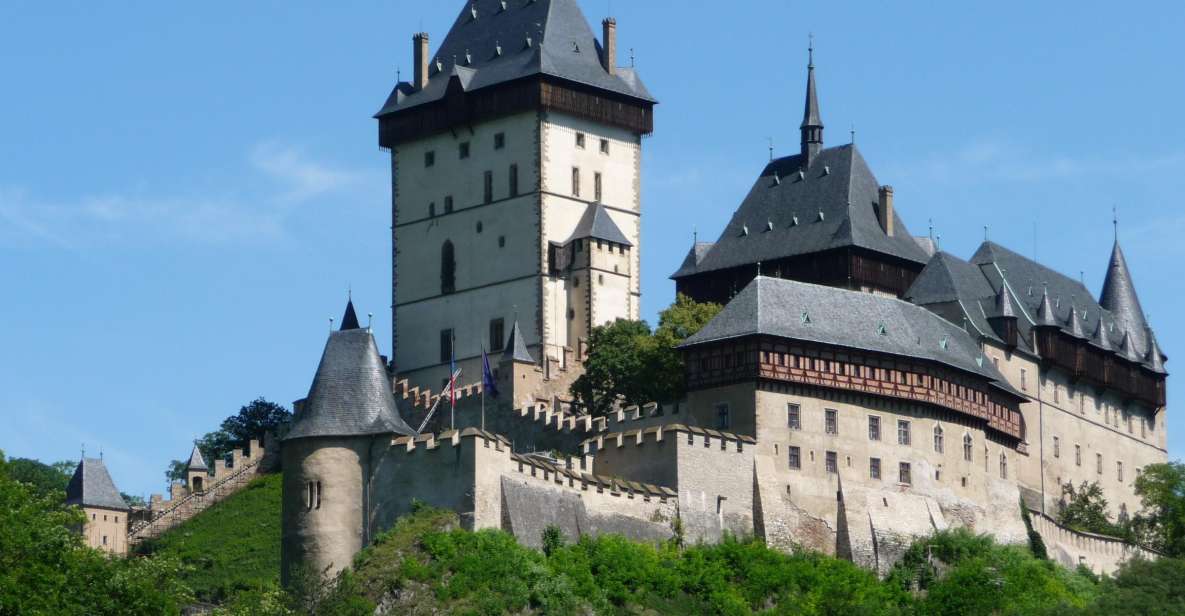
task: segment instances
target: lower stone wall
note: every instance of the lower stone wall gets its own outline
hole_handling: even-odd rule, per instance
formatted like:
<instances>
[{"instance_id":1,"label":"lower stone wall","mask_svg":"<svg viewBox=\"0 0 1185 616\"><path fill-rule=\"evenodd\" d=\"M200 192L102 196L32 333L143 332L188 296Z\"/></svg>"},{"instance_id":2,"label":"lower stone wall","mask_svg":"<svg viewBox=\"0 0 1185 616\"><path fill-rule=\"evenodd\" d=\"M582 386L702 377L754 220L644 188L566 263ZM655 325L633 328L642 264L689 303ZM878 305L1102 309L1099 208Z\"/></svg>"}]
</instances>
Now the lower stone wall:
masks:
<instances>
[{"instance_id":1,"label":"lower stone wall","mask_svg":"<svg viewBox=\"0 0 1185 616\"><path fill-rule=\"evenodd\" d=\"M1050 517L1033 509L1030 514L1033 527L1044 541L1049 558L1067 567L1073 568L1083 564L1096 574L1112 574L1126 561L1135 557L1151 560L1159 558L1159 554L1147 549L1126 543L1117 538L1071 530L1060 525Z\"/></svg>"}]
</instances>

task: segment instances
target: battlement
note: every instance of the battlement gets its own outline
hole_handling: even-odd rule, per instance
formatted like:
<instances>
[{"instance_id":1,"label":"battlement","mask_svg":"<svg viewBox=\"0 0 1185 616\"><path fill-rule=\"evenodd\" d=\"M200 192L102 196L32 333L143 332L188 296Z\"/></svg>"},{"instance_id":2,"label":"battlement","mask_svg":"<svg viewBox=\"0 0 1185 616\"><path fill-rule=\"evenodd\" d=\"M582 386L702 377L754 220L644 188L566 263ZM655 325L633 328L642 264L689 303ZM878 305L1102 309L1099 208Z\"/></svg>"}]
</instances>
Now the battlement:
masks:
<instances>
[{"instance_id":1,"label":"battlement","mask_svg":"<svg viewBox=\"0 0 1185 616\"><path fill-rule=\"evenodd\" d=\"M443 392L434 392L430 389L411 386L407 379L401 379L393 382L393 391L396 399L411 405L411 409L420 410L430 409L444 394ZM457 387L458 402L480 396L484 390L484 384L480 382Z\"/></svg>"},{"instance_id":2,"label":"battlement","mask_svg":"<svg viewBox=\"0 0 1185 616\"><path fill-rule=\"evenodd\" d=\"M511 458L517 465L517 472L570 488L588 491L590 487L598 493L608 492L613 495L623 495L630 499L640 495L646 500L655 498L664 503L669 499L677 498L677 493L672 489L652 484L631 481L617 477L606 476L574 470L572 459L568 459L566 466L552 464L533 456L526 456L512 453Z\"/></svg>"},{"instance_id":3,"label":"battlement","mask_svg":"<svg viewBox=\"0 0 1185 616\"><path fill-rule=\"evenodd\" d=\"M583 453L590 455L610 447L620 448L629 445L642 446L648 441L659 443L671 438L685 438L688 445L700 444L709 449L715 443L721 451L743 452L745 445L756 445L756 440L748 436L680 424L675 423L598 435L581 443Z\"/></svg>"},{"instance_id":4,"label":"battlement","mask_svg":"<svg viewBox=\"0 0 1185 616\"><path fill-rule=\"evenodd\" d=\"M435 450L442 446L450 446L455 447L461 445L461 439L478 438L483 438L488 446L492 441L495 451L510 451L511 442L502 436L483 431L476 428L466 428L462 430L450 430L437 435L430 433L422 434L415 437L405 436L395 438L390 442L393 449L401 448L410 453L422 448L428 450Z\"/></svg>"}]
</instances>

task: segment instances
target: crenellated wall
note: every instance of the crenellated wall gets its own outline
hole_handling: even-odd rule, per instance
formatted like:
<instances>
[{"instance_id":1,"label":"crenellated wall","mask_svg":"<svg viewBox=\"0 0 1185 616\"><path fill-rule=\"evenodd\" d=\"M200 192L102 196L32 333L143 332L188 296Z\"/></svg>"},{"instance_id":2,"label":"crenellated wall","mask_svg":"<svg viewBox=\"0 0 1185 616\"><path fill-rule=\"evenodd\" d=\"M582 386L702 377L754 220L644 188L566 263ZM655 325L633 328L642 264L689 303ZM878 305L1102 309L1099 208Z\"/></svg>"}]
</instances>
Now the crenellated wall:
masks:
<instances>
[{"instance_id":1,"label":"crenellated wall","mask_svg":"<svg viewBox=\"0 0 1185 616\"><path fill-rule=\"evenodd\" d=\"M1052 518L1036 510L1030 510L1030 516L1033 527L1041 536L1045 544L1049 558L1071 569L1082 564L1097 574L1113 574L1125 561L1136 557L1151 560L1159 558L1159 554L1148 549L1126 543L1118 538L1072 530L1060 525Z\"/></svg>"}]
</instances>

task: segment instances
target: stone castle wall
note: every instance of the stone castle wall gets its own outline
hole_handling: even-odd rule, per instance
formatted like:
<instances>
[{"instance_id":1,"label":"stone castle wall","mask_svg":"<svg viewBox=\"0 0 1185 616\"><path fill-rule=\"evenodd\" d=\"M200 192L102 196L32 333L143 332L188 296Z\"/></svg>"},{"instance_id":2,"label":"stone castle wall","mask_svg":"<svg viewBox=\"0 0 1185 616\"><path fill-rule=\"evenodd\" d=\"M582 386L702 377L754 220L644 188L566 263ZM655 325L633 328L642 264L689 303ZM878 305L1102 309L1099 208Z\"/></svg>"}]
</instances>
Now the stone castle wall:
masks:
<instances>
[{"instance_id":1,"label":"stone castle wall","mask_svg":"<svg viewBox=\"0 0 1185 616\"><path fill-rule=\"evenodd\" d=\"M1060 525L1052 518L1034 509L1030 514L1034 530L1040 534L1045 544L1049 558L1071 569L1083 564L1096 574L1113 574L1121 564L1132 558L1140 558L1151 560L1161 557L1156 552L1126 543L1117 538L1071 530Z\"/></svg>"}]
</instances>

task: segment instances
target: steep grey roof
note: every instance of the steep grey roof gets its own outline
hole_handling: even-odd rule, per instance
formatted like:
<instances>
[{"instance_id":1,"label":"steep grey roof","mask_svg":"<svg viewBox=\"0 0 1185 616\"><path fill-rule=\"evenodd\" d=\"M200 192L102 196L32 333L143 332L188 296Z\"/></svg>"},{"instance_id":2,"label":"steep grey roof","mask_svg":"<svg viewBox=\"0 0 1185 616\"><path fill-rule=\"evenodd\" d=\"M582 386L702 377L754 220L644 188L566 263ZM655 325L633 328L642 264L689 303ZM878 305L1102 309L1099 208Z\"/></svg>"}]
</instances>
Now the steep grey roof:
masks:
<instances>
[{"instance_id":1,"label":"steep grey roof","mask_svg":"<svg viewBox=\"0 0 1185 616\"><path fill-rule=\"evenodd\" d=\"M343 330L360 329L360 325L351 298L347 304L341 323L340 329Z\"/></svg>"},{"instance_id":2,"label":"steep grey roof","mask_svg":"<svg viewBox=\"0 0 1185 616\"><path fill-rule=\"evenodd\" d=\"M1056 314L1049 296L1048 290L1043 290L1042 297L1037 310L1037 319L1033 324L1039 326L1044 326L1057 327L1058 325Z\"/></svg>"},{"instance_id":3,"label":"steep grey roof","mask_svg":"<svg viewBox=\"0 0 1185 616\"><path fill-rule=\"evenodd\" d=\"M208 467L199 448L195 445L192 450L186 469L188 471L209 471Z\"/></svg>"},{"instance_id":4,"label":"steep grey roof","mask_svg":"<svg viewBox=\"0 0 1185 616\"><path fill-rule=\"evenodd\" d=\"M529 351L522 335L520 325L516 319L509 335L508 342L502 356L503 360L510 360L515 362L535 364L535 361Z\"/></svg>"},{"instance_id":5,"label":"steep grey roof","mask_svg":"<svg viewBox=\"0 0 1185 616\"><path fill-rule=\"evenodd\" d=\"M999 291L996 295L995 313L991 316L1003 318L1018 318L1016 303L1011 288L1009 284L1002 284Z\"/></svg>"},{"instance_id":6,"label":"steep grey roof","mask_svg":"<svg viewBox=\"0 0 1185 616\"><path fill-rule=\"evenodd\" d=\"M371 333L363 328L331 332L307 398L286 439L334 436L356 436L386 434L414 435L414 431L402 419L397 409L388 374Z\"/></svg>"},{"instance_id":7,"label":"steep grey roof","mask_svg":"<svg viewBox=\"0 0 1185 616\"><path fill-rule=\"evenodd\" d=\"M946 252L938 252L927 263L905 295L905 299L921 305L967 299L977 299L994 296L995 292L977 267Z\"/></svg>"},{"instance_id":8,"label":"steep grey roof","mask_svg":"<svg viewBox=\"0 0 1185 616\"><path fill-rule=\"evenodd\" d=\"M681 346L688 347L714 341L757 335L766 335L934 361L984 378L1003 391L1018 395L980 350L977 340L961 328L924 308L902 300L861 292L774 278L759 276L731 301L716 318Z\"/></svg>"},{"instance_id":9,"label":"steep grey roof","mask_svg":"<svg viewBox=\"0 0 1185 616\"><path fill-rule=\"evenodd\" d=\"M803 166L802 154L798 154L773 161L768 164L714 245L701 260L697 272L705 272L845 247L858 247L924 265L929 258L906 228L900 217L895 214L895 233L891 238L881 229L876 212L879 184L855 146L850 144L822 150L800 177L799 171Z\"/></svg>"},{"instance_id":10,"label":"steep grey roof","mask_svg":"<svg viewBox=\"0 0 1185 616\"><path fill-rule=\"evenodd\" d=\"M573 233L571 240L590 238L603 240L626 246L632 247L633 245L612 219L604 205L597 203L591 203L587 208L585 213Z\"/></svg>"},{"instance_id":11,"label":"steep grey roof","mask_svg":"<svg viewBox=\"0 0 1185 616\"><path fill-rule=\"evenodd\" d=\"M77 467L68 485L66 493L66 504L121 510L128 510L129 507L120 494L102 460L90 458L84 458Z\"/></svg>"},{"instance_id":12,"label":"steep grey roof","mask_svg":"<svg viewBox=\"0 0 1185 616\"><path fill-rule=\"evenodd\" d=\"M602 65L600 57L601 48L576 0L510 0L504 11L500 0L466 1L460 15L430 61L430 77L428 85L419 92L405 82L398 84L376 117L435 101L444 97L451 77L456 75L467 92L537 75L558 78L651 103L655 102L633 69L618 69L613 76ZM470 8L476 8L476 19Z\"/></svg>"},{"instance_id":13,"label":"steep grey roof","mask_svg":"<svg viewBox=\"0 0 1185 616\"><path fill-rule=\"evenodd\" d=\"M1165 373L1166 371L1163 352L1162 354L1158 343L1150 327L1146 332L1149 343L1149 350L1144 359L1150 369L1158 373Z\"/></svg>"},{"instance_id":14,"label":"steep grey roof","mask_svg":"<svg viewBox=\"0 0 1185 616\"><path fill-rule=\"evenodd\" d=\"M1136 349L1145 351L1150 347L1145 331L1148 327L1145 316L1135 289L1133 279L1118 239L1114 244L1099 302L1101 306L1110 312L1117 327L1131 333L1133 343Z\"/></svg>"},{"instance_id":15,"label":"steep grey roof","mask_svg":"<svg viewBox=\"0 0 1185 616\"><path fill-rule=\"evenodd\" d=\"M696 241L690 250L679 268L670 278L677 279L697 272L699 263L708 252L714 245L714 243L708 242L700 242Z\"/></svg>"},{"instance_id":16,"label":"steep grey roof","mask_svg":"<svg viewBox=\"0 0 1185 616\"><path fill-rule=\"evenodd\" d=\"M823 128L819 106L817 98L817 91L814 73L813 56L808 64L808 81L804 109L803 120L799 128L816 127Z\"/></svg>"}]
</instances>

